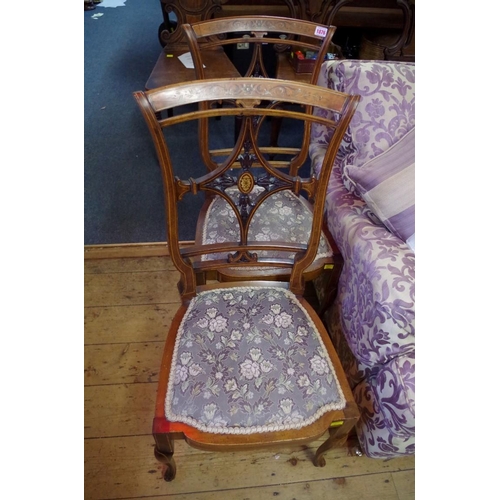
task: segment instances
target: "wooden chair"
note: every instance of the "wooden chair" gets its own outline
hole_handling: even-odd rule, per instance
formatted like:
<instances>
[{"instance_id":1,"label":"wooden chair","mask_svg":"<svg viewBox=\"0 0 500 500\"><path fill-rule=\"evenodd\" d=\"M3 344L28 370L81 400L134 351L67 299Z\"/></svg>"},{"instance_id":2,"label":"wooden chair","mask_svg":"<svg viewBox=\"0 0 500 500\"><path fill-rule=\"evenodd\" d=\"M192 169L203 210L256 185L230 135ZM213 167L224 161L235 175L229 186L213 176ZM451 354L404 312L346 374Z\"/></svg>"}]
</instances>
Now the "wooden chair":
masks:
<instances>
[{"instance_id":1,"label":"wooden chair","mask_svg":"<svg viewBox=\"0 0 500 500\"><path fill-rule=\"evenodd\" d=\"M335 28L303 20L272 16L242 16L207 20L181 26L192 55L197 79L206 79L206 70L211 70L213 65L212 52L247 44L249 49L232 51L233 59L239 51L247 54L247 64L240 67L241 76L269 77L271 73L278 78L316 84L320 67L330 47ZM287 170L289 175L295 176L306 163L310 136L310 121L305 121L296 142L278 146L277 137L283 122L283 116L276 115L271 118L271 130L266 129L266 123L262 118L255 122L255 135L261 147L261 151L274 167ZM289 239L306 243L308 237L306 224L302 224L302 217L309 217L310 211L303 206L305 200L291 197L283 193L280 200L292 216L287 218L288 225L278 218L269 219L267 210L263 210L261 219L255 219L250 233L255 234L264 228L269 236L275 238L287 231ZM196 242L233 241L238 239L238 226L234 215L230 215L222 225L220 215L227 212L224 199L207 198L204 215L200 217L196 235ZM304 276L307 281L317 278L326 268L331 276L331 289L335 288L335 281L343 261L326 227L321 237L318 255ZM232 149L233 141L230 148L213 148L213 133L209 133L210 123L208 119L201 119L199 128L200 146L204 161L209 169L215 169L226 160ZM218 271L218 279L225 281L251 279L258 273L261 279L264 273L271 280L289 279L290 268L252 268L240 269L229 267ZM296 49L317 51L317 57L309 73L295 73L288 59L290 52ZM285 105L281 100L267 101L262 104L277 109ZM305 106L304 113L312 113L312 106ZM325 300L322 305L324 311L330 302ZM264 58L264 47L267 51L268 58ZM268 200L267 205L277 200ZM206 107L209 103L201 103Z\"/></svg>"},{"instance_id":2,"label":"wooden chair","mask_svg":"<svg viewBox=\"0 0 500 500\"><path fill-rule=\"evenodd\" d=\"M345 441L359 414L340 362L327 333L316 312L304 299L304 272L315 258L320 240L327 184L339 145L357 105L358 98L313 85L269 79L242 78L194 81L134 94L152 136L161 168L164 186L168 242L172 260L180 275L178 286L182 302L169 329L160 370L153 433L156 444L155 455L165 466L163 479L170 481L175 478L174 439L183 438L191 445L206 450L240 450L271 445L284 447L317 439L329 431L329 436L318 449L313 460L316 467L325 465L323 454L334 445ZM318 122L332 127L333 133L319 178L292 176L272 166L256 141L254 119L268 116L285 117L301 121ZM202 164L199 177L181 178L186 165L173 165L173 148L180 145L179 136L171 134L172 128L216 116L242 116L242 132L227 161L210 172ZM240 230L238 241L181 247L178 236L179 207L190 199L205 195L222 198L234 213ZM283 241L257 241L250 236L249 226L269 200L285 193L298 197L302 193L315 199L310 220L309 241L305 244ZM197 284L197 273L228 268L282 267L290 269L290 280L278 283L256 278L252 281L232 283L208 282L201 286ZM260 102L277 99L304 106L319 106L336 112L335 120L328 120L299 111L261 107ZM224 103L229 100L237 105L198 108L162 120L157 113L179 106L197 104L203 101ZM245 160L239 169L232 168L243 149ZM216 259L203 259L203 255L215 255Z\"/></svg>"},{"instance_id":3,"label":"wooden chair","mask_svg":"<svg viewBox=\"0 0 500 500\"><path fill-rule=\"evenodd\" d=\"M181 27L193 58L196 78L205 80L207 69L211 68L206 56L215 51L223 49L230 52L230 57L242 76L253 77L270 77L316 84L321 66L331 46L331 41L336 28L303 20L283 17L258 15L217 18L189 24L185 23ZM300 148L278 148L278 139L282 118L275 116L270 136L270 146L275 149L266 151L272 155L291 155L292 161L286 166L291 168L290 174L295 175L307 158L310 133L310 123L306 124ZM304 54L307 50L318 53L309 73L295 73L288 59L290 53L300 49ZM209 122L205 120L201 122L200 139L205 161L211 168L217 168L218 162L213 158L225 152L209 150ZM265 49L268 57L263 57ZM236 127L236 136L240 127ZM279 101L273 104L279 106ZM307 111L312 112L310 106Z\"/></svg>"}]
</instances>

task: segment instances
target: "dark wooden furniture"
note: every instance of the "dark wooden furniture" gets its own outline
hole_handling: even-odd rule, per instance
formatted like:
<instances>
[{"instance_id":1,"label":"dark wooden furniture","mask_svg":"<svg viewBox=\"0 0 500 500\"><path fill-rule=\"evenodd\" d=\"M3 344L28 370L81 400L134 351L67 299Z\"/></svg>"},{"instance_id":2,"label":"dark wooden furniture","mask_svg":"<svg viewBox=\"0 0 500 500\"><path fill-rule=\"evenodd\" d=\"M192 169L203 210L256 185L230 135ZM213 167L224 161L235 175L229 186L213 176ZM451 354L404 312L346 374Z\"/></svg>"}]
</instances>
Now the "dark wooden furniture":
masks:
<instances>
[{"instance_id":1,"label":"dark wooden furniture","mask_svg":"<svg viewBox=\"0 0 500 500\"><path fill-rule=\"evenodd\" d=\"M176 0L161 1L164 20L159 27L159 40L163 48L145 86L146 90L194 79L194 70L187 68L178 60L178 56L190 50L181 26L211 19L220 14L222 10L219 0L192 0L184 1ZM230 77L237 77L241 75L231 62L224 53L219 59L216 55L207 54L208 62L205 72L205 78ZM293 2L286 1L291 6L287 9L286 16L292 18L300 18L299 13L293 6ZM171 17L176 20L171 21Z\"/></svg>"},{"instance_id":2,"label":"dark wooden furniture","mask_svg":"<svg viewBox=\"0 0 500 500\"><path fill-rule=\"evenodd\" d=\"M98 4L102 2L102 0L84 0L84 11L93 10L96 8L96 4Z\"/></svg>"},{"instance_id":3,"label":"dark wooden furniture","mask_svg":"<svg viewBox=\"0 0 500 500\"><path fill-rule=\"evenodd\" d=\"M171 49L165 48L161 53L145 86L146 90L157 88L163 86L189 81L196 79L195 68L188 68L177 58L189 51L187 44L184 47ZM226 55L223 50L218 51L214 51L207 55L206 62L206 72L207 78L225 78L240 77L239 73Z\"/></svg>"},{"instance_id":4,"label":"dark wooden furniture","mask_svg":"<svg viewBox=\"0 0 500 500\"><path fill-rule=\"evenodd\" d=\"M313 461L316 466L325 466L324 453L336 443L344 442L359 414L340 362L320 318L303 298L305 286L303 274L315 258L320 238L327 184L340 143L360 98L312 85L261 78L199 80L134 94L152 135L163 175L169 251L180 276L178 287L182 302L169 330L160 371L153 431L156 457L165 465L164 480L173 480L176 473L173 442L180 437L195 447L208 450L242 450L264 446L286 446L314 440L329 431L329 438L318 449ZM258 123L268 117L283 116L293 119L324 123L334 130L319 179L292 176L272 166L254 136ZM169 143L169 128L217 116L243 116L242 132L227 160L213 171L202 165L199 177L186 179L172 161L174 148L180 142ZM178 208L188 197L205 195L222 198L234 213L240 232L239 241L181 247L178 240ZM309 241L305 244L283 241L258 242L249 237L250 224L266 201L285 193L314 198ZM199 273L229 268L281 267L290 269L289 281L278 283L256 278L249 282L196 284ZM321 106L337 112L335 122L305 113L260 105L260 102L278 100L298 106ZM208 100L223 106L199 106L196 110L161 119L157 115L173 107L202 103ZM262 258L262 252L285 252L286 258ZM248 160L237 169L233 168L242 155ZM255 199L250 198L256 187L263 188ZM218 255L216 259L202 260L202 255ZM239 192L235 199L230 190Z\"/></svg>"},{"instance_id":5,"label":"dark wooden furniture","mask_svg":"<svg viewBox=\"0 0 500 500\"><path fill-rule=\"evenodd\" d=\"M415 60L414 42L415 26L415 0L160 0L163 18L158 34L161 45L173 47L184 42L180 26L185 23L191 23L216 17L255 15L273 15L308 20L326 25L335 25L338 29L334 42L338 44L337 37L345 34L354 37L362 35L371 36L377 33L389 33L394 36L389 43L382 47L381 58L391 60Z\"/></svg>"},{"instance_id":6,"label":"dark wooden furniture","mask_svg":"<svg viewBox=\"0 0 500 500\"><path fill-rule=\"evenodd\" d=\"M221 17L251 15L273 15L308 20L325 25L333 25L337 27L337 33L333 41L341 46L336 37L341 35L349 37L349 33L358 38L364 35L367 44L381 48L374 57L370 51L363 51L372 57L381 59L414 61L415 57L415 0L160 0L163 19L158 31L159 42L165 50L160 55L156 64L146 85L146 89L184 81L193 73L184 74L184 69L175 67L171 58L166 58L166 54L180 55L188 48L181 26L186 23L194 23L204 20ZM383 37L383 41L377 44L377 33L390 33L390 37ZM295 75L297 79L303 80L302 75ZM345 52L346 58L351 55ZM226 76L222 74L214 76Z\"/></svg>"}]
</instances>

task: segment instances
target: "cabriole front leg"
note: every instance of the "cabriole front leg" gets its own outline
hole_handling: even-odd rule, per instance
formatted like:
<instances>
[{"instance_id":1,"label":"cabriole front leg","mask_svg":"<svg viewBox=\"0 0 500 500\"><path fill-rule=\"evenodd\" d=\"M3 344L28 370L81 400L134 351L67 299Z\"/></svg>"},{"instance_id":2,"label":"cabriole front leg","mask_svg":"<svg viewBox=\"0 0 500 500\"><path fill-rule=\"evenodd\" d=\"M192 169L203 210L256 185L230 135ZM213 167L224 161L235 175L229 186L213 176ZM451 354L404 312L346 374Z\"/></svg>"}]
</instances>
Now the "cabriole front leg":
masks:
<instances>
[{"instance_id":1,"label":"cabriole front leg","mask_svg":"<svg viewBox=\"0 0 500 500\"><path fill-rule=\"evenodd\" d=\"M165 465L165 469L163 472L163 479L166 481L171 481L175 478L176 472L176 465L173 457L174 449L174 440L167 434L155 434L154 437L156 444L154 452L157 460L161 463Z\"/></svg>"}]
</instances>

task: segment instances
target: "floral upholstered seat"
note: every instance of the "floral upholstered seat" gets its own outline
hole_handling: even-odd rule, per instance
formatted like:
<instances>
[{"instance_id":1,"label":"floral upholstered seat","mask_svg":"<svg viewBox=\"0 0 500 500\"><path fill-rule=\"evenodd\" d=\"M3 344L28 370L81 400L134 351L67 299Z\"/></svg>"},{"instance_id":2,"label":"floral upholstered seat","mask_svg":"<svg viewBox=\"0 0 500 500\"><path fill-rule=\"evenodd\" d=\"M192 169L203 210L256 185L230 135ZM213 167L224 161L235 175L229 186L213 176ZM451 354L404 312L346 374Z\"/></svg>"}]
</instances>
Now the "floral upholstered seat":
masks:
<instances>
[{"instance_id":1,"label":"floral upholstered seat","mask_svg":"<svg viewBox=\"0 0 500 500\"><path fill-rule=\"evenodd\" d=\"M313 422L327 411L345 408L345 398L338 384L337 376L314 323L293 294L282 288L252 288L246 287L214 290L200 293L190 304L179 330L172 363L175 368L169 382L165 405L166 416L171 421L184 422L206 432L245 434L300 428Z\"/></svg>"}]
</instances>

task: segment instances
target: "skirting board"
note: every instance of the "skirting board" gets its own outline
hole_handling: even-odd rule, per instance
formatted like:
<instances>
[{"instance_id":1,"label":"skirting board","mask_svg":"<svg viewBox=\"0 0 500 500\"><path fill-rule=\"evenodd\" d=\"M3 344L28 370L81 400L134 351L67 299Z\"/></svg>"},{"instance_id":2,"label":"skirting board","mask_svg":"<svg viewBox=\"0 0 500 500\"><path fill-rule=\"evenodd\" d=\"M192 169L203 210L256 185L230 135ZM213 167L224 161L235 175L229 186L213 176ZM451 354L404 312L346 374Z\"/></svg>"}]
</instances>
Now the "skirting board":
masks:
<instances>
[{"instance_id":1,"label":"skirting board","mask_svg":"<svg viewBox=\"0 0 500 500\"><path fill-rule=\"evenodd\" d=\"M127 257L135 258L159 256L166 256L170 255L169 252L167 242L155 242L151 243L114 244L100 245L84 245L84 259L128 258ZM180 243L181 246L189 246L194 244L194 241L185 241Z\"/></svg>"}]
</instances>

